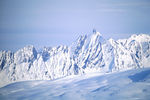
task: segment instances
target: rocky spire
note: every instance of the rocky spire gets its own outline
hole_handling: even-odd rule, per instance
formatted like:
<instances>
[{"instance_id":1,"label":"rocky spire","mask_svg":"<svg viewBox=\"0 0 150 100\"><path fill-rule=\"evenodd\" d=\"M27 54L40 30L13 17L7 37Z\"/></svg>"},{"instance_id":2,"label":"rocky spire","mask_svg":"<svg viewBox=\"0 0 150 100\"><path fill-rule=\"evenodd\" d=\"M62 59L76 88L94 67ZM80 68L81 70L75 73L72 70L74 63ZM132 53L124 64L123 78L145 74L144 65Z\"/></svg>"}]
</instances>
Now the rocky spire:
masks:
<instances>
[{"instance_id":1,"label":"rocky spire","mask_svg":"<svg viewBox=\"0 0 150 100\"><path fill-rule=\"evenodd\" d=\"M94 27L93 32L94 33L96 33L96 29Z\"/></svg>"}]
</instances>

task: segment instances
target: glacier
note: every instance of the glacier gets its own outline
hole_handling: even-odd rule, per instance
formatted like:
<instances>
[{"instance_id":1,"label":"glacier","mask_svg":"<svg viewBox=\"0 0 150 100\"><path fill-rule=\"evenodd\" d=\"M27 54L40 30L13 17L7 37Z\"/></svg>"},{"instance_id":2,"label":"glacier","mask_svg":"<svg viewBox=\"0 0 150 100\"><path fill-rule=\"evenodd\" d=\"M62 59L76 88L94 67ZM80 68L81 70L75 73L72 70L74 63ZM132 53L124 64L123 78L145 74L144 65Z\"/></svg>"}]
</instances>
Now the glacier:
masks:
<instances>
[{"instance_id":1,"label":"glacier","mask_svg":"<svg viewBox=\"0 0 150 100\"><path fill-rule=\"evenodd\" d=\"M14 82L34 80L52 80L65 77L67 76L80 75L96 73L102 73L100 74L111 73L121 71L127 71L125 70L144 68L150 67L150 36L146 34L141 34L137 35L135 34L130 37L126 39L122 39L116 40L112 39L112 38L108 40L104 39L101 33L94 31L92 34L80 36L76 41L69 46L62 45L55 47L44 47L42 51L37 51L34 46L30 45L24 47L15 52L7 51L0 51L0 87L2 87Z\"/></svg>"}]
</instances>

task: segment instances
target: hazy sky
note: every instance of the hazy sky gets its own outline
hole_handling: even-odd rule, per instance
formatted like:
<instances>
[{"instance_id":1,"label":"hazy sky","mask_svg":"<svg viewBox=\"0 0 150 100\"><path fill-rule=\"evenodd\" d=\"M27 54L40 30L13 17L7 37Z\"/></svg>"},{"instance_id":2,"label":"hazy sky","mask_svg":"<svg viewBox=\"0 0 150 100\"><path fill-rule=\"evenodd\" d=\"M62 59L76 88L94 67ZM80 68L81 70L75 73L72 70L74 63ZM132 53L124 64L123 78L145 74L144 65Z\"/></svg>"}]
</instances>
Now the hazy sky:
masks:
<instances>
[{"instance_id":1,"label":"hazy sky","mask_svg":"<svg viewBox=\"0 0 150 100\"><path fill-rule=\"evenodd\" d=\"M63 44L70 45L74 41L75 41L78 36L84 34L91 34L94 27L106 38L112 37L116 39L119 38L125 38L134 33L145 33L150 34L150 0L0 0L0 50L12 50L14 51L27 45L30 44L34 45L37 48L45 46L55 46Z\"/></svg>"}]
</instances>

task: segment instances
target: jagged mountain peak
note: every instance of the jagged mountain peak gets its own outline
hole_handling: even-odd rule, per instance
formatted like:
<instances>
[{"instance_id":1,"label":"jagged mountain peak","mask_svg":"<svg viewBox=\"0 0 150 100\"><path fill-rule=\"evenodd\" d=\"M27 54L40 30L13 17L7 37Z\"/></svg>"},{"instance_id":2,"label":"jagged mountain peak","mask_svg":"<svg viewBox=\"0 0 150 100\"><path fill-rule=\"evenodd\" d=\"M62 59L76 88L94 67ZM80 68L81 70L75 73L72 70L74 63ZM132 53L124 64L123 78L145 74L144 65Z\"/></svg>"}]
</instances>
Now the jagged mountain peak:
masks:
<instances>
[{"instance_id":1,"label":"jagged mountain peak","mask_svg":"<svg viewBox=\"0 0 150 100\"><path fill-rule=\"evenodd\" d=\"M102 36L102 34L101 33L96 31L97 32L92 33L95 34L97 36Z\"/></svg>"},{"instance_id":2,"label":"jagged mountain peak","mask_svg":"<svg viewBox=\"0 0 150 100\"><path fill-rule=\"evenodd\" d=\"M130 37L126 39L112 40L114 39L105 40L102 35L102 34L98 32L95 30L93 30L93 33L88 35L83 35L78 38L71 46L59 45L61 46L51 47L44 47L44 48L41 52L37 52L33 45L28 45L14 53L10 52L1 51L0 54L0 78L3 82L0 84L1 86L15 81L26 80L37 80L54 79L70 75L83 74L97 71L102 73L114 71L126 70L136 68L146 67L150 65L150 36L148 35L143 34L137 35L133 35ZM7 78L2 78L5 77Z\"/></svg>"},{"instance_id":3,"label":"jagged mountain peak","mask_svg":"<svg viewBox=\"0 0 150 100\"><path fill-rule=\"evenodd\" d=\"M32 61L33 63L33 59L34 61L37 57L37 52L33 45L28 45L24 47L25 48L19 49L16 53L15 51L14 58L15 62L17 63L28 62Z\"/></svg>"},{"instance_id":4,"label":"jagged mountain peak","mask_svg":"<svg viewBox=\"0 0 150 100\"><path fill-rule=\"evenodd\" d=\"M18 50L19 51L31 51L36 48L32 45L26 45L26 46Z\"/></svg>"},{"instance_id":5,"label":"jagged mountain peak","mask_svg":"<svg viewBox=\"0 0 150 100\"><path fill-rule=\"evenodd\" d=\"M136 34L132 35L129 39L138 41L139 42L145 42L150 41L150 35L145 34L141 34L137 35Z\"/></svg>"}]
</instances>

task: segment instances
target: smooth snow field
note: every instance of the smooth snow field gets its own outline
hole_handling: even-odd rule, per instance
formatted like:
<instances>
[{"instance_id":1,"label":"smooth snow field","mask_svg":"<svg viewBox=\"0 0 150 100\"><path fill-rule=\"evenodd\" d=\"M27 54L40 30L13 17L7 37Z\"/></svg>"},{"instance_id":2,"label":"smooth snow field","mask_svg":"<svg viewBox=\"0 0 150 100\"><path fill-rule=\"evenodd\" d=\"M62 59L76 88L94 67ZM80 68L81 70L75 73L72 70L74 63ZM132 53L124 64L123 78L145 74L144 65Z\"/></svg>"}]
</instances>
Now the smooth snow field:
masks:
<instances>
[{"instance_id":1,"label":"smooth snow field","mask_svg":"<svg viewBox=\"0 0 150 100\"><path fill-rule=\"evenodd\" d=\"M26 81L13 83L1 88L0 89L0 100L150 100L150 68L145 68L147 69L138 69L130 70L122 72L117 72L105 74L95 73L91 73L84 75L70 76L54 80L46 81Z\"/></svg>"}]
</instances>

